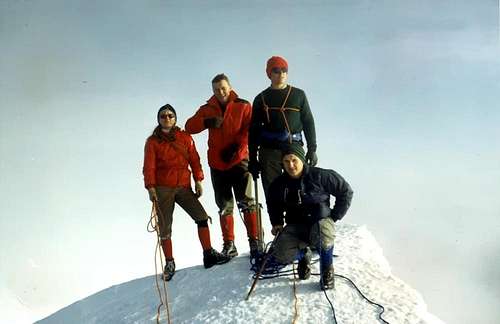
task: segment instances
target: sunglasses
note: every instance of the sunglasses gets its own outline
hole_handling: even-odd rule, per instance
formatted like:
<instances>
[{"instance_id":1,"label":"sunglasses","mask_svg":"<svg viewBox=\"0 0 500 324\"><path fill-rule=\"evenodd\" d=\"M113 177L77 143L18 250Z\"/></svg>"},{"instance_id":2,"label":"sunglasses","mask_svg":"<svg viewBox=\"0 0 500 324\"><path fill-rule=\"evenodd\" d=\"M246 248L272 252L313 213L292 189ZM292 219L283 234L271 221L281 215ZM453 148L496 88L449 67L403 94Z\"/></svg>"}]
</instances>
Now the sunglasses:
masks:
<instances>
[{"instance_id":1,"label":"sunglasses","mask_svg":"<svg viewBox=\"0 0 500 324\"><path fill-rule=\"evenodd\" d=\"M276 74L278 74L282 72L282 73L286 73L288 72L287 68L279 68L275 67L277 68L272 68L272 70L271 71Z\"/></svg>"},{"instance_id":2,"label":"sunglasses","mask_svg":"<svg viewBox=\"0 0 500 324\"><path fill-rule=\"evenodd\" d=\"M160 119L167 119L167 118L171 119L175 118L175 115L173 114L162 114L161 116L160 114Z\"/></svg>"}]
</instances>

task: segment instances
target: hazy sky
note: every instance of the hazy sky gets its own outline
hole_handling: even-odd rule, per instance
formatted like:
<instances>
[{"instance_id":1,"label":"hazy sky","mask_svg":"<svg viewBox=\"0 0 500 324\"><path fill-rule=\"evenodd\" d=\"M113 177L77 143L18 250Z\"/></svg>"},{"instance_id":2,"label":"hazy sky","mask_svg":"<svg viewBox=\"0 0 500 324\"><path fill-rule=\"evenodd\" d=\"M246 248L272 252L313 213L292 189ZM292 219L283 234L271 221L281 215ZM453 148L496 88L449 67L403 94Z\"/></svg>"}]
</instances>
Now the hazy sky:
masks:
<instances>
[{"instance_id":1,"label":"hazy sky","mask_svg":"<svg viewBox=\"0 0 500 324\"><path fill-rule=\"evenodd\" d=\"M145 230L151 207L142 183L143 143L156 124L156 110L167 101L177 109L181 126L211 95L210 80L216 73L226 72L239 96L251 100L270 83L265 74L265 61L273 54L288 58L290 83L306 91L316 122L320 166L338 170L351 184L356 194L345 222L367 225L381 244L395 274L421 292L431 312L450 323L492 323L500 317L500 247L497 240L500 235L500 126L500 66L498 1L395 1L258 1L251 4L244 1L145 1L5 1L0 2L0 291L0 299L16 299L38 318L110 285L153 273L154 235ZM201 253L194 223L180 210L175 214L173 244L178 268L201 263ZM221 248L221 238L206 160L206 134L195 136L207 179L202 202L213 217L212 240L214 247ZM236 219L238 249L247 249L241 221Z\"/></svg>"}]
</instances>

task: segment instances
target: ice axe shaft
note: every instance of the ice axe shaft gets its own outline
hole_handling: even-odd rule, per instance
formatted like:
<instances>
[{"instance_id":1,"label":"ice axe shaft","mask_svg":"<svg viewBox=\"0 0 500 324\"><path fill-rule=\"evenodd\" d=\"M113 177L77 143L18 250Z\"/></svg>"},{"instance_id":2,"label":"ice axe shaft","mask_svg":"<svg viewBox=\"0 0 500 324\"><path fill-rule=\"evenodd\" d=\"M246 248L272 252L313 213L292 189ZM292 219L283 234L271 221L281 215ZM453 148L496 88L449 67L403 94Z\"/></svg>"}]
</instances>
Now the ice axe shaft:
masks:
<instances>
[{"instance_id":1,"label":"ice axe shaft","mask_svg":"<svg viewBox=\"0 0 500 324\"><path fill-rule=\"evenodd\" d=\"M260 202L259 201L258 178L254 180L254 191L256 208L258 233L258 239L261 244L263 244L264 240L264 232L262 227L261 206Z\"/></svg>"},{"instance_id":2,"label":"ice axe shaft","mask_svg":"<svg viewBox=\"0 0 500 324\"><path fill-rule=\"evenodd\" d=\"M262 260L262 263L258 271L255 275L253 282L249 290L245 299L247 301L248 301L250 297L256 286L258 280L265 268L265 266L268 260L271 255L271 251L278 237L278 236L282 233L278 232L271 243L268 250L265 254Z\"/></svg>"}]
</instances>

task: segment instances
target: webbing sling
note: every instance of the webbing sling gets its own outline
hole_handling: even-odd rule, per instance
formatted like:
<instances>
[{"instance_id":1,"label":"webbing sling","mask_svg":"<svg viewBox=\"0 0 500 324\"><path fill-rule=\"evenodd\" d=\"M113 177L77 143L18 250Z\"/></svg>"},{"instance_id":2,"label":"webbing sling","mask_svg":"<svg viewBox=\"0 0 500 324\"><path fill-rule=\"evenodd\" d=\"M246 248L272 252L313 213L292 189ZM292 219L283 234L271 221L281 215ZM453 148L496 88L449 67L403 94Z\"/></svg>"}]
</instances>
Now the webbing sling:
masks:
<instances>
[{"instance_id":1,"label":"webbing sling","mask_svg":"<svg viewBox=\"0 0 500 324\"><path fill-rule=\"evenodd\" d=\"M290 145L293 142L292 137L292 133L285 114L285 110L289 110L293 111L300 112L300 109L297 108L285 107L285 105L291 92L293 86L289 86L289 89L285 98L281 106L282 107L270 107L266 104L263 92L261 92L261 96L264 108L264 110L266 114L267 122L270 123L269 109L270 110L277 110L281 113L286 127L288 132L288 137Z\"/></svg>"}]
</instances>

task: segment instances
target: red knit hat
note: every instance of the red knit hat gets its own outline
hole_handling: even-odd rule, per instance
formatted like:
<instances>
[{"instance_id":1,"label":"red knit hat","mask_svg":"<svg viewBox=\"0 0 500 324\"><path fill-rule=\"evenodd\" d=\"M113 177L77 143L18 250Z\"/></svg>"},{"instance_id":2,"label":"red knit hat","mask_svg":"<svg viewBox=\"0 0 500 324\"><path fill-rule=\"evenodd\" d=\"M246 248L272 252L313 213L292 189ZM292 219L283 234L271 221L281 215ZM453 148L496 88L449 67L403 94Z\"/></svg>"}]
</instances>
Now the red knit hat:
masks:
<instances>
[{"instance_id":1,"label":"red knit hat","mask_svg":"<svg viewBox=\"0 0 500 324\"><path fill-rule=\"evenodd\" d=\"M282 57L278 56L272 56L267 62L266 72L268 77L270 78L272 69L276 67L280 68L284 68L288 69L288 64L286 60Z\"/></svg>"}]
</instances>

